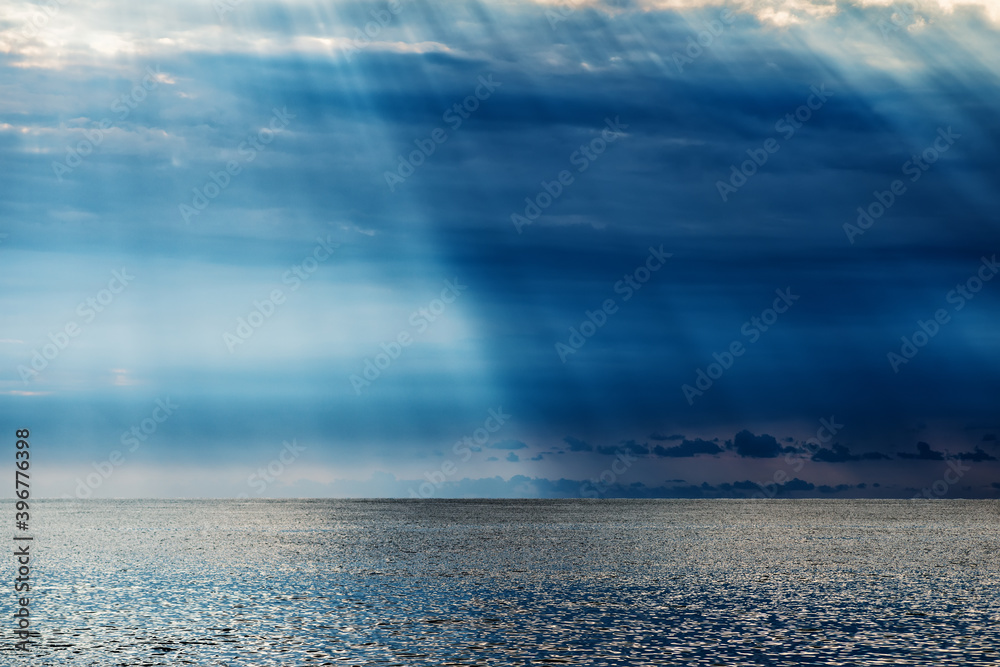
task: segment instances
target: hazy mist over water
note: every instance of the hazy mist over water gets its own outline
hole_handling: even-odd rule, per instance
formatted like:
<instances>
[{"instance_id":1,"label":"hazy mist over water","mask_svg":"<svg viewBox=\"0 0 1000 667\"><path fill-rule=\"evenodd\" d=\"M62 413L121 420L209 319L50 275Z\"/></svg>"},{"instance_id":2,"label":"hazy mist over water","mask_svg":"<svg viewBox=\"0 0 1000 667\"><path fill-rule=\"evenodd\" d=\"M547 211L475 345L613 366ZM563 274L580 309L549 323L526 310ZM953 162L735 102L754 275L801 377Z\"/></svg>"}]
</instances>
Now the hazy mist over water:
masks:
<instances>
[{"instance_id":1,"label":"hazy mist over water","mask_svg":"<svg viewBox=\"0 0 1000 667\"><path fill-rule=\"evenodd\" d=\"M24 665L592 665L778 665L823 664L1000 665L1000 503L993 501L691 501L357 500L193 501L36 501L31 627L42 632L28 656L15 655L7 620L0 663ZM0 596L8 620L12 594Z\"/></svg>"}]
</instances>

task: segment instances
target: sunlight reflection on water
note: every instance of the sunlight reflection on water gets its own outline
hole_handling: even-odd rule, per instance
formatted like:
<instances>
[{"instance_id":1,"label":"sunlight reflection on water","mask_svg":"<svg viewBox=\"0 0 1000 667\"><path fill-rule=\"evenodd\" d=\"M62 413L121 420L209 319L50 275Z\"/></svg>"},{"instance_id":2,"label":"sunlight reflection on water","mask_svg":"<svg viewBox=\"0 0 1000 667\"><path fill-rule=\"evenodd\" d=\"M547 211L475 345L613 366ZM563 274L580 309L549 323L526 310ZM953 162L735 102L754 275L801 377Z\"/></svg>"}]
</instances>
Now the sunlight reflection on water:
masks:
<instances>
[{"instance_id":1,"label":"sunlight reflection on water","mask_svg":"<svg viewBox=\"0 0 1000 667\"><path fill-rule=\"evenodd\" d=\"M2 663L40 665L524 665L782 665L825 664L1000 665L1000 502L984 501L275 501L35 501L33 533L36 537L31 610L33 627L42 633L28 657L13 652L11 622L4 631ZM14 594L12 584L0 597L9 611Z\"/></svg>"}]
</instances>

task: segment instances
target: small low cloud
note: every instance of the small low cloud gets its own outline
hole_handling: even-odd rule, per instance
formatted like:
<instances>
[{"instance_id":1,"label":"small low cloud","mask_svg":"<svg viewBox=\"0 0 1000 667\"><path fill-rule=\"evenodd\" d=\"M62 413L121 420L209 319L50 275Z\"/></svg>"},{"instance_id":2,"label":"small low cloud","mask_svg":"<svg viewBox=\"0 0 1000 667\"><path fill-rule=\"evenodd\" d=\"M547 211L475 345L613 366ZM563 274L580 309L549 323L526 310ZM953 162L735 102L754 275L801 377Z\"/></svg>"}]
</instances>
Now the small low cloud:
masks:
<instances>
[{"instance_id":1,"label":"small low cloud","mask_svg":"<svg viewBox=\"0 0 1000 667\"><path fill-rule=\"evenodd\" d=\"M915 454L903 452L898 454L899 458L915 460L925 460L944 461L944 453L932 450L929 444L921 441L917 443L917 453Z\"/></svg>"},{"instance_id":2,"label":"small low cloud","mask_svg":"<svg viewBox=\"0 0 1000 667\"><path fill-rule=\"evenodd\" d=\"M733 446L740 457L755 458L774 458L788 451L795 451L790 448L783 448L773 436L767 434L755 435L745 428L734 436Z\"/></svg>"},{"instance_id":3,"label":"small low cloud","mask_svg":"<svg viewBox=\"0 0 1000 667\"><path fill-rule=\"evenodd\" d=\"M687 457L692 457L701 454L717 454L723 451L719 446L712 442L700 439L693 440L684 440L678 445L671 447L665 447L658 445L653 448L653 452L656 456L680 458Z\"/></svg>"},{"instance_id":4,"label":"small low cloud","mask_svg":"<svg viewBox=\"0 0 1000 667\"><path fill-rule=\"evenodd\" d=\"M954 458L961 460L976 462L991 461L997 460L997 458L990 455L978 447L977 446L973 452L964 452L956 454Z\"/></svg>"},{"instance_id":5,"label":"small low cloud","mask_svg":"<svg viewBox=\"0 0 1000 667\"><path fill-rule=\"evenodd\" d=\"M707 489L714 489L721 492L724 495L743 497L751 496L761 492L761 486L757 483L750 480L746 480L720 484L718 487L709 487L702 485ZM816 488L814 484L798 478L794 478L782 484L773 485L774 491L767 495L781 495L789 492L812 491Z\"/></svg>"},{"instance_id":6,"label":"small low cloud","mask_svg":"<svg viewBox=\"0 0 1000 667\"><path fill-rule=\"evenodd\" d=\"M884 454L876 452L868 452L861 454L852 454L848 447L836 443L828 449L822 447L812 456L812 460L817 462L836 463L865 460L887 460L892 458Z\"/></svg>"},{"instance_id":7,"label":"small low cloud","mask_svg":"<svg viewBox=\"0 0 1000 667\"><path fill-rule=\"evenodd\" d=\"M506 455L506 460L510 462L517 462L520 460L518 455L513 452L509 452L507 456Z\"/></svg>"},{"instance_id":8,"label":"small low cloud","mask_svg":"<svg viewBox=\"0 0 1000 667\"><path fill-rule=\"evenodd\" d=\"M667 436L658 433L654 433L649 436L650 439L658 441L672 441L683 440L684 436L679 434L675 434Z\"/></svg>"},{"instance_id":9,"label":"small low cloud","mask_svg":"<svg viewBox=\"0 0 1000 667\"><path fill-rule=\"evenodd\" d=\"M816 487L813 483L802 480L798 478L794 478L781 486L781 490L786 492L793 491L811 491Z\"/></svg>"},{"instance_id":10,"label":"small low cloud","mask_svg":"<svg viewBox=\"0 0 1000 667\"><path fill-rule=\"evenodd\" d=\"M848 447L838 444L834 444L830 449L821 448L812 456L812 460L817 462L836 463L859 460L860 457L851 454Z\"/></svg>"},{"instance_id":11,"label":"small low cloud","mask_svg":"<svg viewBox=\"0 0 1000 667\"><path fill-rule=\"evenodd\" d=\"M490 444L489 447L493 449L514 450L527 448L526 444L520 441L512 439L507 439Z\"/></svg>"},{"instance_id":12,"label":"small low cloud","mask_svg":"<svg viewBox=\"0 0 1000 667\"><path fill-rule=\"evenodd\" d=\"M650 454L650 450L647 444L640 444L633 440L622 441L620 446L603 446L596 448L599 453L605 455L615 455L620 451L624 451L629 454L637 456L644 456Z\"/></svg>"},{"instance_id":13,"label":"small low cloud","mask_svg":"<svg viewBox=\"0 0 1000 667\"><path fill-rule=\"evenodd\" d=\"M562 439L569 445L571 451L593 451L594 447L590 444L580 439L571 436L567 436Z\"/></svg>"}]
</instances>

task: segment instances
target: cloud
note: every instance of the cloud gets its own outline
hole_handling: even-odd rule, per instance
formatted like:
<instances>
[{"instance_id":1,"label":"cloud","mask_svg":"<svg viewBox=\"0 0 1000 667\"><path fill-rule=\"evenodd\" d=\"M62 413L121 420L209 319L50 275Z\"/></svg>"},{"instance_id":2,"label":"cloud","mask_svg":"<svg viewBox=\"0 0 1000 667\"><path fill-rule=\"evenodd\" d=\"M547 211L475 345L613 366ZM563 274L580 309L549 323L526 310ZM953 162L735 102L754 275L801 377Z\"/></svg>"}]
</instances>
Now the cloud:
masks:
<instances>
[{"instance_id":1,"label":"cloud","mask_svg":"<svg viewBox=\"0 0 1000 667\"><path fill-rule=\"evenodd\" d=\"M864 460L878 460L889 459L892 458L882 453L874 452L868 452L858 455L851 454L848 447L839 444L835 444L829 449L821 448L812 456L812 460L817 462L836 463Z\"/></svg>"},{"instance_id":2,"label":"cloud","mask_svg":"<svg viewBox=\"0 0 1000 667\"><path fill-rule=\"evenodd\" d=\"M856 4L844 5L823 0L736 0L726 5L731 10L752 15L764 25L780 28L795 25L806 25L817 22L832 20L848 10L868 12L878 19L888 20L890 14L895 16L900 13L895 5L914 6L906 3L897 3L893 0L861 0ZM661 10L690 11L702 10L718 6L715 0L636 0L635 6L644 10ZM918 10L905 22L906 28L912 24L923 25L929 17L937 18L954 12L958 3L953 0L922 0ZM984 16L994 21L1000 20L1000 9L995 0L969 0L960 4L982 11ZM590 5L608 12L612 11L611 3L607 3L602 0L574 0L577 6ZM541 4L560 4L559 0L532 0Z\"/></svg>"},{"instance_id":3,"label":"cloud","mask_svg":"<svg viewBox=\"0 0 1000 667\"><path fill-rule=\"evenodd\" d=\"M586 442L572 436L567 436L563 439L570 447L570 451L593 451L593 446Z\"/></svg>"},{"instance_id":4,"label":"cloud","mask_svg":"<svg viewBox=\"0 0 1000 667\"><path fill-rule=\"evenodd\" d=\"M906 453L904 452L898 454L899 458L917 460L929 460L940 461L944 460L944 455L940 452L932 450L929 444L921 441L917 443L917 454Z\"/></svg>"},{"instance_id":5,"label":"cloud","mask_svg":"<svg viewBox=\"0 0 1000 667\"><path fill-rule=\"evenodd\" d=\"M741 497L747 497L762 493L763 489L759 484L748 480L720 484L717 488L720 492L732 494L735 490L742 493L737 494ZM814 484L798 478L794 478L782 484L774 484L768 485L772 490L767 496L778 495L790 492L811 491L815 488Z\"/></svg>"},{"instance_id":6,"label":"cloud","mask_svg":"<svg viewBox=\"0 0 1000 667\"><path fill-rule=\"evenodd\" d=\"M509 452L507 456L505 457L507 461L512 462L517 462L520 460L518 455L513 452Z\"/></svg>"},{"instance_id":7,"label":"cloud","mask_svg":"<svg viewBox=\"0 0 1000 667\"><path fill-rule=\"evenodd\" d=\"M760 497L763 489L751 480L734 481L713 485L704 482L697 484L678 479L665 480L662 485L648 485L640 482L618 483L608 485L596 484L591 480L555 479L515 475L507 479L497 476L486 478L466 478L447 481L436 489L435 497L470 498L474 497L497 498L533 497L538 498L563 498L592 497L613 498L743 498ZM834 494L862 496L864 490L884 488L877 483L841 484L817 484L797 477L781 485L769 485L767 497L824 497ZM335 480L327 484L314 484L290 488L289 493L297 492L303 497L365 497L370 493L372 480ZM411 488L417 488L427 480L396 479L391 475L383 475L379 494L388 497L408 497ZM911 498L914 491L901 488L890 488L877 494L881 497ZM995 497L1000 483L993 483L992 487L986 486L978 497Z\"/></svg>"},{"instance_id":8,"label":"cloud","mask_svg":"<svg viewBox=\"0 0 1000 667\"><path fill-rule=\"evenodd\" d=\"M749 480L737 481L720 485L720 488L728 489L730 488L740 490L756 491L760 489L759 485Z\"/></svg>"},{"instance_id":9,"label":"cloud","mask_svg":"<svg viewBox=\"0 0 1000 667\"><path fill-rule=\"evenodd\" d=\"M852 455L847 447L839 444L834 444L830 449L822 448L817 451L812 457L812 461L834 463L859 460L860 456Z\"/></svg>"},{"instance_id":10,"label":"cloud","mask_svg":"<svg viewBox=\"0 0 1000 667\"><path fill-rule=\"evenodd\" d=\"M675 434L667 436L658 433L654 433L649 436L651 440L662 441L670 441L683 440L684 436L679 434Z\"/></svg>"},{"instance_id":11,"label":"cloud","mask_svg":"<svg viewBox=\"0 0 1000 667\"><path fill-rule=\"evenodd\" d=\"M736 434L734 441L736 452L740 457L757 458L773 458L778 456L787 450L781 447L777 441L773 436L766 434L757 436L745 429Z\"/></svg>"},{"instance_id":12,"label":"cloud","mask_svg":"<svg viewBox=\"0 0 1000 667\"><path fill-rule=\"evenodd\" d=\"M991 461L997 460L996 457L989 455L978 447L976 447L974 452L965 452L954 455L956 459L976 462Z\"/></svg>"},{"instance_id":13,"label":"cloud","mask_svg":"<svg viewBox=\"0 0 1000 667\"><path fill-rule=\"evenodd\" d=\"M507 439L490 444L489 448L495 449L512 450L522 449L527 447L527 445L519 440L511 439Z\"/></svg>"},{"instance_id":14,"label":"cloud","mask_svg":"<svg viewBox=\"0 0 1000 667\"><path fill-rule=\"evenodd\" d=\"M648 445L644 443L640 445L634 440L627 440L622 442L620 447L608 446L599 446L597 449L598 453L605 455L616 455L620 450L624 450L628 453L638 456L644 456L650 453Z\"/></svg>"},{"instance_id":15,"label":"cloud","mask_svg":"<svg viewBox=\"0 0 1000 667\"><path fill-rule=\"evenodd\" d=\"M702 439L688 440L684 439L681 444L673 447L665 448L659 445L653 448L653 453L658 456L679 458L684 457L692 457L699 454L717 454L723 451L719 446L714 443Z\"/></svg>"},{"instance_id":16,"label":"cloud","mask_svg":"<svg viewBox=\"0 0 1000 667\"><path fill-rule=\"evenodd\" d=\"M797 491L810 491L815 488L814 484L797 478L795 478L778 487L784 492Z\"/></svg>"}]
</instances>

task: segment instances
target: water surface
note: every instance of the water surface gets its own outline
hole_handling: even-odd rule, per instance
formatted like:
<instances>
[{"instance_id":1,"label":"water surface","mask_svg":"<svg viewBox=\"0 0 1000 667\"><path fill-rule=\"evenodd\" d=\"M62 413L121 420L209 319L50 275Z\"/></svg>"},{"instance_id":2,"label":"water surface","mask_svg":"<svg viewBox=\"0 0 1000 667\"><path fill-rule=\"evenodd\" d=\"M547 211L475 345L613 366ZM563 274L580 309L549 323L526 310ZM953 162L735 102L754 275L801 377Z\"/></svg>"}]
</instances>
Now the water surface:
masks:
<instances>
[{"instance_id":1,"label":"water surface","mask_svg":"<svg viewBox=\"0 0 1000 667\"><path fill-rule=\"evenodd\" d=\"M34 501L33 621L41 635L27 658L12 651L12 622L5 622L2 663L32 665L696 665L1000 665L1000 504L996 501L742 501L738 500L394 501ZM15 598L11 575L0 599L7 620ZM12 556L3 566L13 573Z\"/></svg>"}]
</instances>

